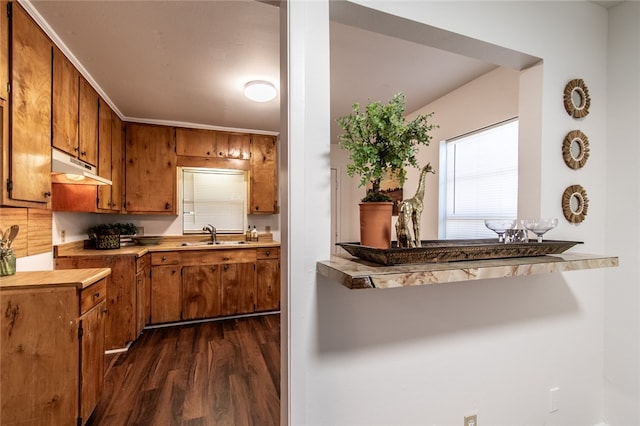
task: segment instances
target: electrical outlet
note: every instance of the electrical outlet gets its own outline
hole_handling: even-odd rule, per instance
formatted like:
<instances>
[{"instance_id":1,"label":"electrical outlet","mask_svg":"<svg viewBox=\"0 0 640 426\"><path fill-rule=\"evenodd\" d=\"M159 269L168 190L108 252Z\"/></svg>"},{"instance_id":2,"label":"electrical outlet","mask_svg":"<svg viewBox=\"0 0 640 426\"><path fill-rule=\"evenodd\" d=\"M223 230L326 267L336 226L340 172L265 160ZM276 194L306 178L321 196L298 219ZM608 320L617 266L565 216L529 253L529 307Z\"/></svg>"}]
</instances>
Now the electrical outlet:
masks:
<instances>
[{"instance_id":1,"label":"electrical outlet","mask_svg":"<svg viewBox=\"0 0 640 426\"><path fill-rule=\"evenodd\" d=\"M61 242L65 242L66 234L66 229L65 231L64 229L60 231L60 238Z\"/></svg>"},{"instance_id":2,"label":"electrical outlet","mask_svg":"<svg viewBox=\"0 0 640 426\"><path fill-rule=\"evenodd\" d=\"M474 415L465 416L464 419L464 426L478 426L477 419L477 415L474 414Z\"/></svg>"}]
</instances>

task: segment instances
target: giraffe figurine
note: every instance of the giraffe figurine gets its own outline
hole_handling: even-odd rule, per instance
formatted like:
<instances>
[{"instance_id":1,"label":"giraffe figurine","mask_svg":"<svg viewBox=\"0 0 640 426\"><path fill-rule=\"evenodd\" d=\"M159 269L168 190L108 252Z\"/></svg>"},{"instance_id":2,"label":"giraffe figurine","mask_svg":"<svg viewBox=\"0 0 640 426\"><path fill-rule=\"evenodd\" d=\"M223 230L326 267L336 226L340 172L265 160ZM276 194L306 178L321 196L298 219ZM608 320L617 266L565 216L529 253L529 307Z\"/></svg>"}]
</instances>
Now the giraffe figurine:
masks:
<instances>
[{"instance_id":1,"label":"giraffe figurine","mask_svg":"<svg viewBox=\"0 0 640 426\"><path fill-rule=\"evenodd\" d=\"M415 195L411 198L401 201L398 206L398 219L396 223L396 235L398 242L398 247L403 247L412 248L421 246L420 233L420 220L423 209L423 202L425 187L426 173L435 173L429 162L421 171L418 186ZM409 225L410 220L412 222L413 236L412 240Z\"/></svg>"}]
</instances>

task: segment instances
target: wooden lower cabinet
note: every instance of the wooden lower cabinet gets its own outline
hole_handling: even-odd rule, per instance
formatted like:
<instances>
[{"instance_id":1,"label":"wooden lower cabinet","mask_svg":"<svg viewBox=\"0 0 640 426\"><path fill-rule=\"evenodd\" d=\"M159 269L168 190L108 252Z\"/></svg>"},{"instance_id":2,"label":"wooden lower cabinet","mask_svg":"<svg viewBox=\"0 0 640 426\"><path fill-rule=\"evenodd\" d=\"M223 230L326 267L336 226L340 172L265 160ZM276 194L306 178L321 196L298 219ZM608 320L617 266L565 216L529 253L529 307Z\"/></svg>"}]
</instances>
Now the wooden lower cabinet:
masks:
<instances>
[{"instance_id":1,"label":"wooden lower cabinet","mask_svg":"<svg viewBox=\"0 0 640 426\"><path fill-rule=\"evenodd\" d=\"M0 416L3 425L84 425L94 410L101 395L104 382L104 347L106 278L80 291L73 286L55 287L39 287L0 291L0 300L3 312L2 331L0 338L1 373L0 392Z\"/></svg>"},{"instance_id":2,"label":"wooden lower cabinet","mask_svg":"<svg viewBox=\"0 0 640 426\"><path fill-rule=\"evenodd\" d=\"M87 420L97 405L100 399L104 385L104 356L105 348L104 344L106 304L105 299L80 317L80 321L82 329L82 334L80 344L80 354L81 358L80 365L81 370L80 403L79 411L83 424Z\"/></svg>"},{"instance_id":3,"label":"wooden lower cabinet","mask_svg":"<svg viewBox=\"0 0 640 426\"><path fill-rule=\"evenodd\" d=\"M111 268L112 272L111 276L107 278L107 308L105 336L105 348L108 350L124 348L138 337L143 327L137 315L138 309L146 303L137 299L144 296L144 292L138 290L137 283L143 278L138 276L138 268L137 263L142 261L134 255L90 255L88 256L58 257L54 259L54 269Z\"/></svg>"},{"instance_id":4,"label":"wooden lower cabinet","mask_svg":"<svg viewBox=\"0 0 640 426\"><path fill-rule=\"evenodd\" d=\"M151 254L151 323L155 324L247 314L259 311L278 310L280 305L279 260L279 248L275 247L271 250L253 249L159 252Z\"/></svg>"},{"instance_id":5,"label":"wooden lower cabinet","mask_svg":"<svg viewBox=\"0 0 640 426\"><path fill-rule=\"evenodd\" d=\"M206 265L204 266L184 266L182 269L182 320L190 320L208 318L220 316L222 314L221 305L221 269L220 265Z\"/></svg>"},{"instance_id":6,"label":"wooden lower cabinet","mask_svg":"<svg viewBox=\"0 0 640 426\"><path fill-rule=\"evenodd\" d=\"M255 312L255 263L222 264L222 315L235 315Z\"/></svg>"},{"instance_id":7,"label":"wooden lower cabinet","mask_svg":"<svg viewBox=\"0 0 640 426\"><path fill-rule=\"evenodd\" d=\"M276 310L280 310L280 263L279 248L265 248L257 250L256 273L256 306L255 310L258 312Z\"/></svg>"},{"instance_id":8,"label":"wooden lower cabinet","mask_svg":"<svg viewBox=\"0 0 640 426\"><path fill-rule=\"evenodd\" d=\"M170 265L166 266L152 266L151 271L151 324L180 321L181 320L182 298L182 291L181 268L179 265Z\"/></svg>"},{"instance_id":9,"label":"wooden lower cabinet","mask_svg":"<svg viewBox=\"0 0 640 426\"><path fill-rule=\"evenodd\" d=\"M149 255L147 254L136 260L136 336L138 336L142 333L145 326L149 323L150 313L150 306L149 302L150 296L150 264Z\"/></svg>"}]
</instances>

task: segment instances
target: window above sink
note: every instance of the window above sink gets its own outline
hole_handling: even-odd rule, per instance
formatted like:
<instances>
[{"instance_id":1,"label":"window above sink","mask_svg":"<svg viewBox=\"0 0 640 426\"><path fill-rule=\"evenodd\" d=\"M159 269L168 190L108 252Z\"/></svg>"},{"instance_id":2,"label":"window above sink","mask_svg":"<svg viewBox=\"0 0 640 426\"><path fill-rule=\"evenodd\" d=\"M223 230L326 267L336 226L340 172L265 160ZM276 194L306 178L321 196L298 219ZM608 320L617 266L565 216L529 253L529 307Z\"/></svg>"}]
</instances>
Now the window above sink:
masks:
<instances>
[{"instance_id":1,"label":"window above sink","mask_svg":"<svg viewBox=\"0 0 640 426\"><path fill-rule=\"evenodd\" d=\"M218 233L243 233L246 227L247 215L247 200L248 180L246 172L241 170L201 168L181 168L180 175L183 231L185 234L202 233L204 227L210 224L216 227Z\"/></svg>"}]
</instances>

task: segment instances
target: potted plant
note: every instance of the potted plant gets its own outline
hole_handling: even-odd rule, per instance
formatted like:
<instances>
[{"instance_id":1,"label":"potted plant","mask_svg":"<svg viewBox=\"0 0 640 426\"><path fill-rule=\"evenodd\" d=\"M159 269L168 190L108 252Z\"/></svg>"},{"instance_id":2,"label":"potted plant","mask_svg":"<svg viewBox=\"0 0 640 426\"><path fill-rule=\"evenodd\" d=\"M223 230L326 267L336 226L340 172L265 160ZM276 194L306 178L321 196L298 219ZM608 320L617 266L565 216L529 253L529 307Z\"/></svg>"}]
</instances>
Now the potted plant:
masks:
<instances>
[{"instance_id":1,"label":"potted plant","mask_svg":"<svg viewBox=\"0 0 640 426\"><path fill-rule=\"evenodd\" d=\"M406 168L410 166L419 167L416 156L420 144L428 146L431 139L430 133L436 126L427 121L434 114L419 115L409 122L404 118L406 96L400 92L393 96L386 105L370 101L362 112L358 103L354 103L350 114L338 118L337 123L344 132L339 138L341 147L349 151L351 163L347 165L347 174L352 177L356 174L360 176L359 187L370 184L365 197L360 201L360 213L361 244L379 248L389 248L391 240L391 219L393 203L389 196L381 192L380 183L383 177L394 175L401 187L406 180ZM370 208L383 216L382 222L368 218L367 212ZM374 228L377 234L370 234L370 228Z\"/></svg>"}]
</instances>

